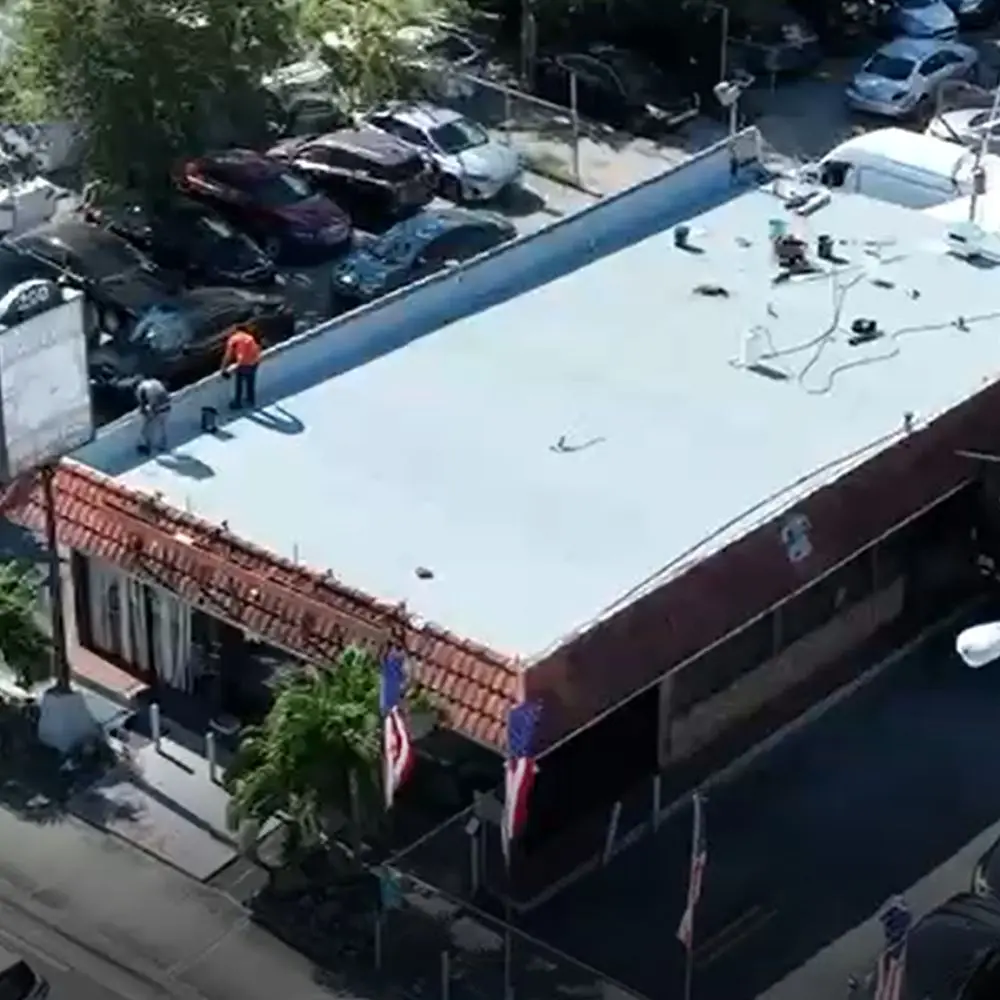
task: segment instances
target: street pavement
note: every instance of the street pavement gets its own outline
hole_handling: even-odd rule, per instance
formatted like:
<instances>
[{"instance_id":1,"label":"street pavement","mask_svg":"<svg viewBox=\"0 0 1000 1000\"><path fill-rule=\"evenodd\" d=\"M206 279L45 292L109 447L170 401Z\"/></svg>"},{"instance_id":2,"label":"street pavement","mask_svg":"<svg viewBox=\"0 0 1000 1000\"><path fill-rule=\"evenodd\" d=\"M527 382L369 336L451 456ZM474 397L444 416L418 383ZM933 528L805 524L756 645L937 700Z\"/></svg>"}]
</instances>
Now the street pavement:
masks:
<instances>
[{"instance_id":1,"label":"street pavement","mask_svg":"<svg viewBox=\"0 0 1000 1000\"><path fill-rule=\"evenodd\" d=\"M26 958L46 964L58 988L85 999L119 995L140 1000L154 996L193 1000L276 1000L320 1000L331 996L310 963L252 923L244 909L228 898L69 816L47 824L32 823L0 808L0 930L23 943Z\"/></svg>"},{"instance_id":2,"label":"street pavement","mask_svg":"<svg viewBox=\"0 0 1000 1000\"><path fill-rule=\"evenodd\" d=\"M924 909L969 886L973 858L988 836L952 864L944 863L1000 818L1000 784L986 765L1000 755L1000 670L973 672L962 666L952 651L952 630L924 644L814 723L791 736L709 797L706 816L709 856L703 897L696 918L694 977L699 995L750 1000L793 971L815 954L870 918L891 894L903 892L943 864L920 892ZM675 935L685 896L690 845L690 809L675 813L657 834L622 852L605 870L585 878L524 919L525 928L650 997L681 993L684 953ZM828 983L829 997L842 998L848 970L863 972L877 949L877 933L870 931L841 941L827 972L810 980ZM810 1000L825 1000L813 990Z\"/></svg>"}]
</instances>

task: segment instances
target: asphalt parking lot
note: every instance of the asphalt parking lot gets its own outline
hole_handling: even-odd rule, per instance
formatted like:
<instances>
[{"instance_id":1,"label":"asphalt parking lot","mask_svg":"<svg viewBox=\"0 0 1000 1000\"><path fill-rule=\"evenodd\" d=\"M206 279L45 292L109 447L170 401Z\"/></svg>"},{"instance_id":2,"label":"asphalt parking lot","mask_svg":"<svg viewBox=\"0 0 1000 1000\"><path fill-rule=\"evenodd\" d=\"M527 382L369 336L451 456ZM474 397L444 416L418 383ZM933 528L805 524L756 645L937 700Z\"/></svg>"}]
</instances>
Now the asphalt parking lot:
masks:
<instances>
[{"instance_id":1,"label":"asphalt parking lot","mask_svg":"<svg viewBox=\"0 0 1000 1000\"><path fill-rule=\"evenodd\" d=\"M871 917L890 895L906 890L1000 818L1000 784L988 766L1000 753L1000 669L972 672L953 654L954 629L949 629L910 653L868 685L754 763L742 776L710 795L707 807L708 867L695 931L695 989L699 995L737 1000L756 997L830 943ZM604 871L588 876L525 918L527 929L650 997L681 995L684 953L675 936L686 893L691 817L686 808L667 821L658 834L621 853ZM962 862L935 883L936 902L969 886L971 863ZM869 939L838 959L838 968L864 969L874 952ZM846 981L828 983L830 997L844 997ZM972 620L995 618L998 606Z\"/></svg>"}]
</instances>

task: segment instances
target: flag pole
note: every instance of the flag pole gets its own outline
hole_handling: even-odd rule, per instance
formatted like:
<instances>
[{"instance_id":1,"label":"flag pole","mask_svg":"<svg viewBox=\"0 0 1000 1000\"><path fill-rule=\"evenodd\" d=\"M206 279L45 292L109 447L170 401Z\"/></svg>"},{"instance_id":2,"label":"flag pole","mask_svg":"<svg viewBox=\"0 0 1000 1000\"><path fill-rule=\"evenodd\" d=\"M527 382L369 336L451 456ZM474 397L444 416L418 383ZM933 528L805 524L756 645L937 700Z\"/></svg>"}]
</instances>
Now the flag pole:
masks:
<instances>
[{"instance_id":1,"label":"flag pole","mask_svg":"<svg viewBox=\"0 0 1000 1000\"><path fill-rule=\"evenodd\" d=\"M510 845L508 845L505 856L504 924L505 928L504 941L504 1000L513 1000L512 951L512 942L511 919L512 921Z\"/></svg>"},{"instance_id":2,"label":"flag pole","mask_svg":"<svg viewBox=\"0 0 1000 1000\"><path fill-rule=\"evenodd\" d=\"M691 1000L693 980L694 950L693 945L693 933L692 935L692 943L686 948L685 969L685 975L683 996L683 1000Z\"/></svg>"}]
</instances>

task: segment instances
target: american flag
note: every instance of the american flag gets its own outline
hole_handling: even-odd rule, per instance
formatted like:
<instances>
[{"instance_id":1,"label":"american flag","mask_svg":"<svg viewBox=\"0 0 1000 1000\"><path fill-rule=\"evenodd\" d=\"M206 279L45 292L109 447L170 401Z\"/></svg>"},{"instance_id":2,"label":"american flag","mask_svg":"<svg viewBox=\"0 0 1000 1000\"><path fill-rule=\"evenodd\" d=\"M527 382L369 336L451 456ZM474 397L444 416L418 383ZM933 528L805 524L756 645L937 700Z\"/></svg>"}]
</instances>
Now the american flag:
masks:
<instances>
[{"instance_id":1,"label":"american flag","mask_svg":"<svg viewBox=\"0 0 1000 1000\"><path fill-rule=\"evenodd\" d=\"M386 810L391 809L396 793L405 780L414 763L415 757L407 722L402 710L402 702L406 679L403 655L396 651L386 655L382 662L381 677L380 706L383 723L383 781Z\"/></svg>"},{"instance_id":2,"label":"american flag","mask_svg":"<svg viewBox=\"0 0 1000 1000\"><path fill-rule=\"evenodd\" d=\"M873 1000L900 1000L904 978L907 943L913 917L903 897L895 897L887 903L879 916L884 936L884 949L879 958L876 977L876 987Z\"/></svg>"},{"instance_id":3,"label":"american flag","mask_svg":"<svg viewBox=\"0 0 1000 1000\"><path fill-rule=\"evenodd\" d=\"M524 827L527 820L529 799L538 768L531 754L535 731L541 707L536 703L524 702L509 710L507 720L507 733L508 749L505 767L505 791L501 833L504 856L509 864L511 844Z\"/></svg>"},{"instance_id":4,"label":"american flag","mask_svg":"<svg viewBox=\"0 0 1000 1000\"><path fill-rule=\"evenodd\" d=\"M693 944L694 922L695 911L702 892L704 874L708 859L704 817L704 796L699 792L695 792L693 796L692 847L686 905L677 930L677 937L690 952Z\"/></svg>"}]
</instances>

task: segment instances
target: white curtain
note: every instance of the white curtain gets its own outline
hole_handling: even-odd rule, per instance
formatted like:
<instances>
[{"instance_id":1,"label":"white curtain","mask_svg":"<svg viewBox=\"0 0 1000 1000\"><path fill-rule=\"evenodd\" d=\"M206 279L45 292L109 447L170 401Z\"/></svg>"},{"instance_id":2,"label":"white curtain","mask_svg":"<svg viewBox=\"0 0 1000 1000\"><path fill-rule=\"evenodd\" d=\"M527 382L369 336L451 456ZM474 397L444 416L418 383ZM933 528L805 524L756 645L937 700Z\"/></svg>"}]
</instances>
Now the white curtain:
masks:
<instances>
[{"instance_id":1,"label":"white curtain","mask_svg":"<svg viewBox=\"0 0 1000 1000\"><path fill-rule=\"evenodd\" d=\"M97 650L119 656L124 654L122 639L122 606L123 574L114 567L98 559L92 557L88 559L89 606L90 628L92 643Z\"/></svg>"},{"instance_id":2,"label":"white curtain","mask_svg":"<svg viewBox=\"0 0 1000 1000\"><path fill-rule=\"evenodd\" d=\"M164 590L153 587L153 593L156 610L154 640L158 680L171 687L189 693L193 691L196 675L196 663L192 653L191 630L191 608L175 596Z\"/></svg>"},{"instance_id":3,"label":"white curtain","mask_svg":"<svg viewBox=\"0 0 1000 1000\"><path fill-rule=\"evenodd\" d=\"M145 584L132 577L126 577L125 582L124 621L126 658L144 673L150 673L152 666L150 655L149 630L146 596L147 589Z\"/></svg>"}]
</instances>

